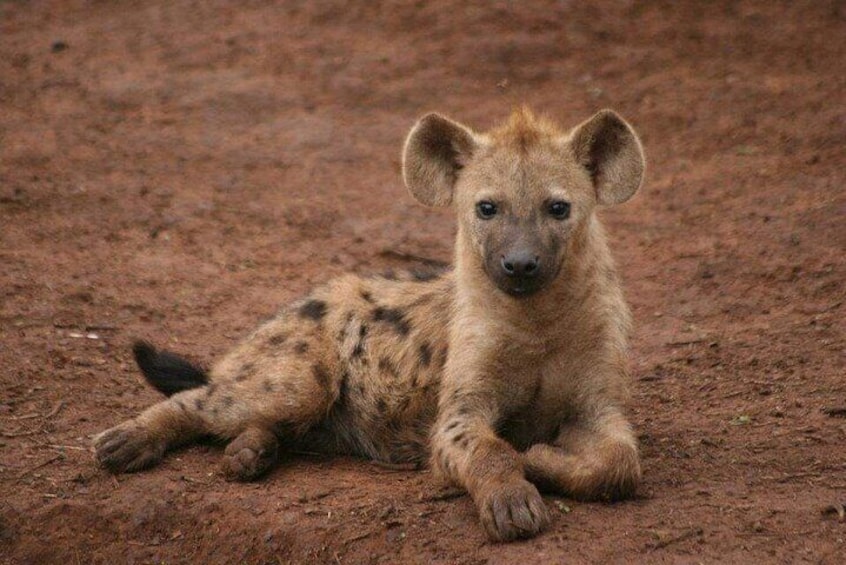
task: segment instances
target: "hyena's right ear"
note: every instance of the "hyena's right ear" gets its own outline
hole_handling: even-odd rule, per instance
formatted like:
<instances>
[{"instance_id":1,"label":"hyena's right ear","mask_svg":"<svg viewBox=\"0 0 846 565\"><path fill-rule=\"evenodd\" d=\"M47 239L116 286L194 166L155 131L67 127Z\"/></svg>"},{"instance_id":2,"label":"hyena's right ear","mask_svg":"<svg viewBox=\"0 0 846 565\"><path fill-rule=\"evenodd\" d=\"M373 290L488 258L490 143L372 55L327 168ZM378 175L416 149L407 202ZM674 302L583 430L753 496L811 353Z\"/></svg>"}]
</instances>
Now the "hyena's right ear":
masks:
<instances>
[{"instance_id":1,"label":"hyena's right ear","mask_svg":"<svg viewBox=\"0 0 846 565\"><path fill-rule=\"evenodd\" d=\"M420 119L411 130L405 142L403 153L403 175L406 186L417 201L429 206L443 206L452 202L454 186L460 170L468 161L478 146L478 142L473 132L464 126L432 112Z\"/></svg>"}]
</instances>

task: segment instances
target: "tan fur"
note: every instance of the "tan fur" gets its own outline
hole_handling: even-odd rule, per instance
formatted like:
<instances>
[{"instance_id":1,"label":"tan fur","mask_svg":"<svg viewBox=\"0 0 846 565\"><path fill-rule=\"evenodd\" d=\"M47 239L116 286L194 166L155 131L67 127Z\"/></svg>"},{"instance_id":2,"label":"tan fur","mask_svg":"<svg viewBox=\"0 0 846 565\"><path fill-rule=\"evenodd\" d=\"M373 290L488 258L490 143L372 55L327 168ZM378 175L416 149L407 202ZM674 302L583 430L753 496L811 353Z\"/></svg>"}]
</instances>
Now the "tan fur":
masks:
<instances>
[{"instance_id":1,"label":"tan fur","mask_svg":"<svg viewBox=\"0 0 846 565\"><path fill-rule=\"evenodd\" d=\"M156 463L168 448L207 433L232 440L224 453L223 473L239 480L252 479L270 468L280 448L358 454L388 463L432 463L437 473L466 488L478 506L482 523L492 540L506 540L534 535L548 524L548 514L536 486L584 499L616 499L632 495L640 477L636 441L623 412L628 396L626 342L630 321L595 206L627 200L638 188L643 175L643 152L633 130L615 114L605 110L567 134L523 108L501 127L482 135L438 115L425 116L412 130L404 147L404 178L412 194L427 205L454 205L459 222L454 271L434 278L408 275L399 280L346 276L329 283L262 326L212 368L210 385L178 393L95 439L99 464L115 472L136 470ZM498 270L515 249L535 253L539 267L536 288L526 292ZM500 211L494 219L480 219L477 207L481 200L496 202ZM570 203L570 218L550 218L551 201Z\"/></svg>"}]
</instances>

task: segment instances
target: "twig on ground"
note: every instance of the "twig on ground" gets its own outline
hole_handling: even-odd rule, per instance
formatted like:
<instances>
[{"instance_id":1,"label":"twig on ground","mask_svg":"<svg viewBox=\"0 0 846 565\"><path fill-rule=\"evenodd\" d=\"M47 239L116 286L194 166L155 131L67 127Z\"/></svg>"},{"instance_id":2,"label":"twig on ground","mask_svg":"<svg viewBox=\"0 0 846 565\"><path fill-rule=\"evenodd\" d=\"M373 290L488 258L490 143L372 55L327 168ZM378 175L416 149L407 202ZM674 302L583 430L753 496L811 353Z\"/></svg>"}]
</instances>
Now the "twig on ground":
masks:
<instances>
[{"instance_id":1,"label":"twig on ground","mask_svg":"<svg viewBox=\"0 0 846 565\"><path fill-rule=\"evenodd\" d=\"M49 459L30 468L25 470L17 475L15 479L19 481L29 474L52 463L65 457L61 454L57 454Z\"/></svg>"},{"instance_id":2,"label":"twig on ground","mask_svg":"<svg viewBox=\"0 0 846 565\"><path fill-rule=\"evenodd\" d=\"M64 406L64 401L60 400L54 406L51 411L44 415L44 419L48 419L56 416L59 412Z\"/></svg>"},{"instance_id":3,"label":"twig on ground","mask_svg":"<svg viewBox=\"0 0 846 565\"><path fill-rule=\"evenodd\" d=\"M0 432L1 436L10 438L30 436L39 434L44 432L41 428L37 430L32 430L12 432Z\"/></svg>"},{"instance_id":4,"label":"twig on ground","mask_svg":"<svg viewBox=\"0 0 846 565\"><path fill-rule=\"evenodd\" d=\"M704 338L698 338L696 339L687 340L681 341L676 341L666 342L665 345L669 347L681 347L689 345L693 345L705 342L708 339Z\"/></svg>"},{"instance_id":5,"label":"twig on ground","mask_svg":"<svg viewBox=\"0 0 846 565\"><path fill-rule=\"evenodd\" d=\"M9 420L16 421L39 418L48 419L54 416L61 410L64 405L64 401L59 400L53 407L50 411L44 414L36 413L32 413L26 414L19 416L9 416L5 418Z\"/></svg>"},{"instance_id":6,"label":"twig on ground","mask_svg":"<svg viewBox=\"0 0 846 565\"><path fill-rule=\"evenodd\" d=\"M184 475L179 478L182 480L189 483L194 483L202 485L207 486L211 484L211 482L209 482L197 479L188 476L184 476Z\"/></svg>"},{"instance_id":7,"label":"twig on ground","mask_svg":"<svg viewBox=\"0 0 846 565\"><path fill-rule=\"evenodd\" d=\"M372 460L374 461L370 461L370 465L382 470L399 472L408 471L415 471L421 468L420 464L412 463L394 463L378 461Z\"/></svg>"},{"instance_id":8,"label":"twig on ground","mask_svg":"<svg viewBox=\"0 0 846 565\"><path fill-rule=\"evenodd\" d=\"M38 445L52 449L69 450L85 451L89 451L89 448L85 447L78 446L64 445L55 444L39 443Z\"/></svg>"},{"instance_id":9,"label":"twig on ground","mask_svg":"<svg viewBox=\"0 0 846 565\"><path fill-rule=\"evenodd\" d=\"M374 531L366 531L366 532L352 536L346 539L342 542L342 546L346 547L348 545L352 543L366 538L372 535Z\"/></svg>"},{"instance_id":10,"label":"twig on ground","mask_svg":"<svg viewBox=\"0 0 846 565\"><path fill-rule=\"evenodd\" d=\"M703 534L703 528L692 528L687 530L686 530L677 535L660 539L650 546L654 549L664 548L672 544L687 540L699 536ZM657 535L657 532L652 532Z\"/></svg>"},{"instance_id":11,"label":"twig on ground","mask_svg":"<svg viewBox=\"0 0 846 565\"><path fill-rule=\"evenodd\" d=\"M446 489L430 494L421 493L419 500L422 502L444 501L462 497L466 494L464 490L456 489Z\"/></svg>"}]
</instances>

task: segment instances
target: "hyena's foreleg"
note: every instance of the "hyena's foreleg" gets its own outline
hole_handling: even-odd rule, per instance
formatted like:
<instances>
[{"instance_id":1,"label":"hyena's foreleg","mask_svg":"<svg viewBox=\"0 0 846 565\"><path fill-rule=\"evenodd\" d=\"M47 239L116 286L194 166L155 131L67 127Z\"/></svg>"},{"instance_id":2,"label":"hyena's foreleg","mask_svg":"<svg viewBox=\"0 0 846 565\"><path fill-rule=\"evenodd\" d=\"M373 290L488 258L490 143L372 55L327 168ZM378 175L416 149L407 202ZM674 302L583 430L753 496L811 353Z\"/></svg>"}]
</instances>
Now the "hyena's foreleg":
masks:
<instances>
[{"instance_id":1,"label":"hyena's foreleg","mask_svg":"<svg viewBox=\"0 0 846 565\"><path fill-rule=\"evenodd\" d=\"M585 415L563 426L558 437L552 445L536 444L524 454L524 463L527 477L540 488L584 500L601 500L612 501L632 497L641 478L641 473L636 438L624 416L617 409L609 408L601 413L589 416Z\"/></svg>"}]
</instances>

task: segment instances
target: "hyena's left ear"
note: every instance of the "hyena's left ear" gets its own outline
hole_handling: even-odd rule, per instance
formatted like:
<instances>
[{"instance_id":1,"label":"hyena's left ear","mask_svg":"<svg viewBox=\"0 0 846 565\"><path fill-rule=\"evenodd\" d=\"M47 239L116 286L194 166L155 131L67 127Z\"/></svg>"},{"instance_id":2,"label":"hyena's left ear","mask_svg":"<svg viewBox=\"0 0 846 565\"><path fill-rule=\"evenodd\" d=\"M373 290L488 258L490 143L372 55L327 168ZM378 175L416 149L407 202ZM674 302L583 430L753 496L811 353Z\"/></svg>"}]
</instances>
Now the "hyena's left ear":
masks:
<instances>
[{"instance_id":1,"label":"hyena's left ear","mask_svg":"<svg viewBox=\"0 0 846 565\"><path fill-rule=\"evenodd\" d=\"M420 119L408 134L403 151L403 175L406 186L417 201L429 206L441 206L450 204L453 197L453 191L459 172L472 156L478 145L476 138L471 130L438 114L432 113Z\"/></svg>"},{"instance_id":2,"label":"hyena's left ear","mask_svg":"<svg viewBox=\"0 0 846 565\"><path fill-rule=\"evenodd\" d=\"M645 160L641 142L632 127L616 113L610 110L602 110L575 128L570 135L570 144L578 162L587 169L594 183L598 202L607 205L625 202L635 194L643 180L645 168Z\"/></svg>"}]
</instances>

